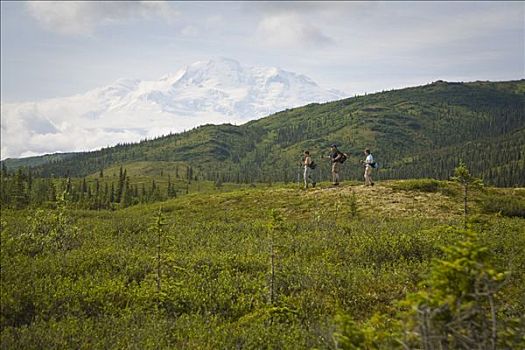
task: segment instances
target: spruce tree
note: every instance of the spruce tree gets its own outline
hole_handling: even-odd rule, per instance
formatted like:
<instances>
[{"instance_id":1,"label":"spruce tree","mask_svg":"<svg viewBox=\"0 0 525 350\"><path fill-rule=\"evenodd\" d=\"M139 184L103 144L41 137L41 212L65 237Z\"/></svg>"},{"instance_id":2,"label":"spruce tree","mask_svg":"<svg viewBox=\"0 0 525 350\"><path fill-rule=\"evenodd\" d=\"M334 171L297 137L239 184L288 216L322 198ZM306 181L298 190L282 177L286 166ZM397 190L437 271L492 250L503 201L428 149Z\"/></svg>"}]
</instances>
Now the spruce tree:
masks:
<instances>
[{"instance_id":1,"label":"spruce tree","mask_svg":"<svg viewBox=\"0 0 525 350\"><path fill-rule=\"evenodd\" d=\"M129 177L126 177L123 190L122 199L121 204L123 208L130 206L132 203L132 190L129 183Z\"/></svg>"},{"instance_id":2,"label":"spruce tree","mask_svg":"<svg viewBox=\"0 0 525 350\"><path fill-rule=\"evenodd\" d=\"M27 205L27 199L26 188L24 179L24 175L21 168L19 168L16 173L14 179L14 184L11 197L13 198L14 205L16 209L21 209Z\"/></svg>"},{"instance_id":3,"label":"spruce tree","mask_svg":"<svg viewBox=\"0 0 525 350\"><path fill-rule=\"evenodd\" d=\"M464 224L466 228L468 212L468 192L469 188L480 188L483 184L481 179L476 178L471 175L468 169L461 160L459 166L454 169L454 175L451 179L459 183L463 188L464 215Z\"/></svg>"}]
</instances>

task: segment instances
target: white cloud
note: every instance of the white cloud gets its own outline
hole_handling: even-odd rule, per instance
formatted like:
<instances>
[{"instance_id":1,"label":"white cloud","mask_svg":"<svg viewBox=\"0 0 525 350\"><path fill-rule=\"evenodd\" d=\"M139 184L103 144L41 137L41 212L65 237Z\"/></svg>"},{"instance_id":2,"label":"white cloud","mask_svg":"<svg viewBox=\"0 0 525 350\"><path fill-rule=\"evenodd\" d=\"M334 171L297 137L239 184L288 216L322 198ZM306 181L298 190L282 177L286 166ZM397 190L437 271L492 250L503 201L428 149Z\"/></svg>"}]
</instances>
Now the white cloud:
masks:
<instances>
[{"instance_id":1,"label":"white cloud","mask_svg":"<svg viewBox=\"0 0 525 350\"><path fill-rule=\"evenodd\" d=\"M145 19L160 18L167 21L171 21L177 14L170 4L164 1L140 1L136 2L104 1L52 1L48 2L32 1L26 5L29 12L42 26L51 31L66 35L87 35L91 34L100 26L121 22L133 19Z\"/></svg>"},{"instance_id":2,"label":"white cloud","mask_svg":"<svg viewBox=\"0 0 525 350\"><path fill-rule=\"evenodd\" d=\"M412 30L405 28L401 30L394 28L387 36L383 44L385 46L394 46L399 49L414 48L420 50L426 50L430 47L439 45L447 47L447 51L454 51L454 43L464 41L474 41L478 47L488 37L493 33L514 28L519 28L524 29L524 7L516 9L505 7L490 8L484 8L469 12L446 16L444 14L432 16L428 15L424 22L417 23Z\"/></svg>"},{"instance_id":3,"label":"white cloud","mask_svg":"<svg viewBox=\"0 0 525 350\"><path fill-rule=\"evenodd\" d=\"M192 25L189 25L182 28L181 33L182 35L190 37L197 37L200 33L199 29L196 27Z\"/></svg>"},{"instance_id":4,"label":"white cloud","mask_svg":"<svg viewBox=\"0 0 525 350\"><path fill-rule=\"evenodd\" d=\"M106 113L98 118L92 116L88 113L92 105L96 104L95 100L86 99L86 95L80 95L62 99L52 99L34 103L11 104L6 102L1 104L2 121L1 128L1 159L59 152L86 151L125 142L136 142L147 137L150 138L174 131L181 131L209 121L205 116L200 120L179 118L173 126L173 116L168 113L146 111Z\"/></svg>"},{"instance_id":5,"label":"white cloud","mask_svg":"<svg viewBox=\"0 0 525 350\"><path fill-rule=\"evenodd\" d=\"M291 13L281 13L275 15L265 16L260 22L257 29L258 35L263 42L269 46L282 47L295 47L299 46L314 47L330 45L334 40L322 32L318 27L307 21L304 17Z\"/></svg>"},{"instance_id":6,"label":"white cloud","mask_svg":"<svg viewBox=\"0 0 525 350\"><path fill-rule=\"evenodd\" d=\"M376 2L364 1L288 1L263 1L259 2L244 2L244 9L248 12L255 10L265 15L287 14L291 13L301 15L312 16L318 19L321 18L331 19L338 18L342 20L358 16L360 17L374 13L380 4Z\"/></svg>"}]
</instances>

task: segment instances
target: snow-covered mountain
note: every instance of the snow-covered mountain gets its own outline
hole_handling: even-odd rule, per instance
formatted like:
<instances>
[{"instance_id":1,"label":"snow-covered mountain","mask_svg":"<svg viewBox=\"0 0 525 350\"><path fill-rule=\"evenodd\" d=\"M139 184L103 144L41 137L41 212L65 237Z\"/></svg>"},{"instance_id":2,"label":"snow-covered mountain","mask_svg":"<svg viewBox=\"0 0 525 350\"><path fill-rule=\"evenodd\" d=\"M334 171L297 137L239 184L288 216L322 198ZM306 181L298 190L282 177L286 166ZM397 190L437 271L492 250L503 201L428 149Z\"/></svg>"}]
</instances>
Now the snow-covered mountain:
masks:
<instances>
[{"instance_id":1,"label":"snow-covered mountain","mask_svg":"<svg viewBox=\"0 0 525 350\"><path fill-rule=\"evenodd\" d=\"M90 150L122 142L132 142L169 133L182 131L207 123L241 123L268 115L281 110L314 102L325 102L346 97L341 91L323 89L306 76L272 67L246 67L231 59L220 58L212 60L196 62L156 81L146 81L121 79L110 85L92 90L84 94L29 103L2 103L2 158L25 156L56 152Z\"/></svg>"}]
</instances>

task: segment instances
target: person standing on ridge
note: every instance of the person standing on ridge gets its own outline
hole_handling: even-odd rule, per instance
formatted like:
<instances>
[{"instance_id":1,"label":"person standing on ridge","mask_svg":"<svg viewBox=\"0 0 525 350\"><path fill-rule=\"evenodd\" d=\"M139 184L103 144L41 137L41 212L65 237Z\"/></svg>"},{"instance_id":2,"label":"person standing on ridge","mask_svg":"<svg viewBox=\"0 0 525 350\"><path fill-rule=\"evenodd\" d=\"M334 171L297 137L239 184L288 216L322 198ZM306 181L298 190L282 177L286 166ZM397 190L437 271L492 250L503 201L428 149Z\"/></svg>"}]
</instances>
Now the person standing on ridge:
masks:
<instances>
[{"instance_id":1,"label":"person standing on ridge","mask_svg":"<svg viewBox=\"0 0 525 350\"><path fill-rule=\"evenodd\" d=\"M308 187L308 183L311 183L313 188L315 188L316 184L314 177L313 168L314 170L316 166L311 157L309 151L305 150L307 151L304 151L304 158L303 162L304 168L304 188L307 189Z\"/></svg>"},{"instance_id":2,"label":"person standing on ridge","mask_svg":"<svg viewBox=\"0 0 525 350\"><path fill-rule=\"evenodd\" d=\"M362 163L364 164L365 168L364 172L365 186L374 186L374 183L371 176L372 170L375 166L375 162L373 157L370 151L367 147L364 151L366 158Z\"/></svg>"},{"instance_id":3,"label":"person standing on ridge","mask_svg":"<svg viewBox=\"0 0 525 350\"><path fill-rule=\"evenodd\" d=\"M346 155L345 155L337 149L337 145L332 143L331 148L331 153L329 157L330 157L332 165L332 179L334 187L339 185L340 178L339 174L341 169L341 165L344 160L346 159Z\"/></svg>"}]
</instances>

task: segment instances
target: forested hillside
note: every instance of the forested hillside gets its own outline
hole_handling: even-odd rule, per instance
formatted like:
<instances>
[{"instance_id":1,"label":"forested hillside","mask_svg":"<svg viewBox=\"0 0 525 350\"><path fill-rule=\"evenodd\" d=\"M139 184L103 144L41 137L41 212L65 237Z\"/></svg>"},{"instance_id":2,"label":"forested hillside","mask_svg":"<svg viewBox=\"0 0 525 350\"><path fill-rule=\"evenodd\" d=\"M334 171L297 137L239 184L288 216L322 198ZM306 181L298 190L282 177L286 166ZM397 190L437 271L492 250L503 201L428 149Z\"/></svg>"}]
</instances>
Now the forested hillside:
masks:
<instances>
[{"instance_id":1,"label":"forested hillside","mask_svg":"<svg viewBox=\"0 0 525 350\"><path fill-rule=\"evenodd\" d=\"M194 177L213 181L247 183L255 182L292 181L297 178L298 164L304 149L309 149L320 166L320 175L327 180L329 174L329 163L320 156L326 156L330 143L336 143L351 156L343 168L344 178L360 178L362 170L358 162L365 147L370 147L381 167L377 176L384 179L397 178L432 177L445 180L461 159L487 183L499 186L525 186L525 80L506 82L449 83L440 81L428 85L355 97L324 104L314 104L284 111L240 126L228 125L205 125L184 133L167 136L134 144L123 144L93 152L80 153L59 159L47 159L45 165L28 158L26 165L32 166L33 175L39 177L67 176L82 177L97 173L105 168L142 161L162 161L192 169ZM25 163L21 160L8 160L3 162L9 171Z\"/></svg>"}]
</instances>

